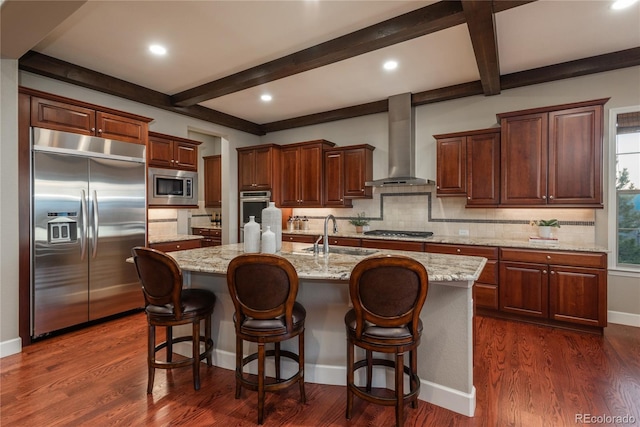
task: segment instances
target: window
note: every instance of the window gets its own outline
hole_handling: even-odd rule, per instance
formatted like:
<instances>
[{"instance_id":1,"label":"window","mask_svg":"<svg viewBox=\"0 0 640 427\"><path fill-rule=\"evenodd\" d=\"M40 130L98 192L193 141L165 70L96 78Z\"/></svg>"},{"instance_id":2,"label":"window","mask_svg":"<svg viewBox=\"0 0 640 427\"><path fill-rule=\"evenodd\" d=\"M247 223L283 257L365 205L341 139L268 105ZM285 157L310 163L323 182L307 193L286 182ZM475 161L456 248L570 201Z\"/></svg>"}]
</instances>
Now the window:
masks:
<instances>
[{"instance_id":1,"label":"window","mask_svg":"<svg viewBox=\"0 0 640 427\"><path fill-rule=\"evenodd\" d=\"M612 137L615 137L614 169L615 177L615 186L610 190L614 193L610 213L613 225L610 229L611 235L610 240L614 250L615 266L621 269L640 269L640 108L636 108L612 110Z\"/></svg>"}]
</instances>

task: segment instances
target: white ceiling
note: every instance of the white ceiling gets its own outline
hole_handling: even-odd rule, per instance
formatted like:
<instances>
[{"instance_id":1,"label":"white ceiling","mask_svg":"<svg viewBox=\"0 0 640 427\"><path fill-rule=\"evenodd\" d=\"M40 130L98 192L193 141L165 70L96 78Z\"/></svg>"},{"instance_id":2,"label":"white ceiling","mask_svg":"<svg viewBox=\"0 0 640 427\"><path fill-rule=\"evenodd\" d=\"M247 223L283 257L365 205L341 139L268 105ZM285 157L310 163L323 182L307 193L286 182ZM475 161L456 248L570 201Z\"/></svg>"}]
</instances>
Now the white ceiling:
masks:
<instances>
[{"instance_id":1,"label":"white ceiling","mask_svg":"<svg viewBox=\"0 0 640 427\"><path fill-rule=\"evenodd\" d=\"M295 1L106 1L90 0L33 46L31 50L170 95L273 60L433 3L433 1L335 1L317 0ZM392 95L407 92L415 93L480 79L467 26L464 24L349 59L204 102L200 105L260 124L386 99ZM542 0L497 13L495 17L500 73L505 74L622 50L640 46L640 2L625 11L612 11L608 0ZM165 57L154 57L147 50L149 43L162 43L169 49ZM392 58L400 62L398 69L391 73L382 70L382 61ZM272 94L274 100L266 105L258 97L265 92Z\"/></svg>"}]
</instances>

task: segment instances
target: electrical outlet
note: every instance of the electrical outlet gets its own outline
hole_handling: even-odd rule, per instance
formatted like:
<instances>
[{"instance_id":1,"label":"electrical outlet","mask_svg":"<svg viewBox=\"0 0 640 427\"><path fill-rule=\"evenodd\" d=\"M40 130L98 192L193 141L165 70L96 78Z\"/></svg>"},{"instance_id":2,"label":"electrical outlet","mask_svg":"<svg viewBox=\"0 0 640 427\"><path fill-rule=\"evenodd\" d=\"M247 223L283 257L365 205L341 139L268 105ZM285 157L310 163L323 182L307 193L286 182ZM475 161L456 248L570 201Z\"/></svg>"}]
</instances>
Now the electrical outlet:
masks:
<instances>
[{"instance_id":1,"label":"electrical outlet","mask_svg":"<svg viewBox=\"0 0 640 427\"><path fill-rule=\"evenodd\" d=\"M469 236L469 230L467 229L459 229L459 236Z\"/></svg>"}]
</instances>

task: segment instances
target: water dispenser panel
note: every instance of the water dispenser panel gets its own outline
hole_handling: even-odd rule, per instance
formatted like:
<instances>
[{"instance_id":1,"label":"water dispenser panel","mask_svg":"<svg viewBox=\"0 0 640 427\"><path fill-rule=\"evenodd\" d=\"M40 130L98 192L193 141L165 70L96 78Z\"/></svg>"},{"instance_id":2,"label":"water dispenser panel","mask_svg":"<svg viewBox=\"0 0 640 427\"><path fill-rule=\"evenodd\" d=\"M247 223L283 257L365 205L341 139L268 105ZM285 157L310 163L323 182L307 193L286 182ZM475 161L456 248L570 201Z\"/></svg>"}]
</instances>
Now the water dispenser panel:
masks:
<instances>
[{"instance_id":1,"label":"water dispenser panel","mask_svg":"<svg viewBox=\"0 0 640 427\"><path fill-rule=\"evenodd\" d=\"M56 213L49 213L49 215L55 218L47 222L48 234L48 239L49 243L62 243L77 242L77 222L76 220L65 215L56 215Z\"/></svg>"}]
</instances>

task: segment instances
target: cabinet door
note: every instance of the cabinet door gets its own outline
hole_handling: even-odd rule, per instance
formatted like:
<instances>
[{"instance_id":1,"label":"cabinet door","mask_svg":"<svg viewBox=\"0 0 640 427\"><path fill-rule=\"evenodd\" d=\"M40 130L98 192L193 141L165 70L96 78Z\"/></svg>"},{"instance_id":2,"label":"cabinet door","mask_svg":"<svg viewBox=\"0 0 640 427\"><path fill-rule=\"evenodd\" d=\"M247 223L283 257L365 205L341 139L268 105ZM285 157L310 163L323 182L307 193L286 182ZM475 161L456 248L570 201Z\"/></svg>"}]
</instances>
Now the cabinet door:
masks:
<instances>
[{"instance_id":1,"label":"cabinet door","mask_svg":"<svg viewBox=\"0 0 640 427\"><path fill-rule=\"evenodd\" d=\"M500 200L499 194L500 186L500 132L489 134L468 136L466 144L467 174L467 206L494 206L499 204Z\"/></svg>"},{"instance_id":2,"label":"cabinet door","mask_svg":"<svg viewBox=\"0 0 640 427\"><path fill-rule=\"evenodd\" d=\"M238 167L239 189L242 191L251 190L255 189L255 182L254 178L255 166L255 160L256 154L254 150L250 150L248 151L238 151Z\"/></svg>"},{"instance_id":3,"label":"cabinet door","mask_svg":"<svg viewBox=\"0 0 640 427\"><path fill-rule=\"evenodd\" d=\"M150 247L157 250L164 252L168 252L200 248L202 239L192 239L194 240L189 240L151 244Z\"/></svg>"},{"instance_id":4,"label":"cabinet door","mask_svg":"<svg viewBox=\"0 0 640 427\"><path fill-rule=\"evenodd\" d=\"M344 194L344 198L372 198L372 187L366 187L364 183L373 179L373 147L364 147L360 148L348 149L343 151Z\"/></svg>"},{"instance_id":5,"label":"cabinet door","mask_svg":"<svg viewBox=\"0 0 640 427\"><path fill-rule=\"evenodd\" d=\"M344 195L344 174L345 170L344 163L344 151L328 151L324 153L324 206L343 207L346 205L351 206L350 200L345 200Z\"/></svg>"},{"instance_id":6,"label":"cabinet door","mask_svg":"<svg viewBox=\"0 0 640 427\"><path fill-rule=\"evenodd\" d=\"M304 146L300 147L299 168L299 173L300 197L301 201L300 206L313 207L322 207L323 173L323 148L321 144L313 144L315 145Z\"/></svg>"},{"instance_id":7,"label":"cabinet door","mask_svg":"<svg viewBox=\"0 0 640 427\"><path fill-rule=\"evenodd\" d=\"M204 189L205 195L205 207L221 207L221 158L220 154L215 156L208 156L204 158L204 163L205 185Z\"/></svg>"},{"instance_id":8,"label":"cabinet door","mask_svg":"<svg viewBox=\"0 0 640 427\"><path fill-rule=\"evenodd\" d=\"M95 110L37 97L32 97L31 108L31 125L37 127L88 135L95 135L96 119L96 114Z\"/></svg>"},{"instance_id":9,"label":"cabinet door","mask_svg":"<svg viewBox=\"0 0 640 427\"><path fill-rule=\"evenodd\" d=\"M454 196L466 195L466 137L460 136L458 137L445 138L437 140L437 177L436 188L438 196Z\"/></svg>"},{"instance_id":10,"label":"cabinet door","mask_svg":"<svg viewBox=\"0 0 640 427\"><path fill-rule=\"evenodd\" d=\"M164 168L171 168L173 165L173 148L172 141L167 139L150 136L148 146L148 153L147 157L149 166L152 166Z\"/></svg>"},{"instance_id":11,"label":"cabinet door","mask_svg":"<svg viewBox=\"0 0 640 427\"><path fill-rule=\"evenodd\" d=\"M255 149L254 154L254 170L253 181L254 185L253 189L264 190L272 189L273 183L272 175L273 163L273 149L268 147L265 148Z\"/></svg>"},{"instance_id":12,"label":"cabinet door","mask_svg":"<svg viewBox=\"0 0 640 427\"><path fill-rule=\"evenodd\" d=\"M281 151L282 166L281 171L281 206L299 206L301 201L299 193L299 186L300 176L298 164L299 164L300 151L298 147L293 148L283 148Z\"/></svg>"},{"instance_id":13,"label":"cabinet door","mask_svg":"<svg viewBox=\"0 0 640 427\"><path fill-rule=\"evenodd\" d=\"M547 162L548 140L548 113L541 113L505 118L501 120L501 190L500 198L503 205L545 205L547 197Z\"/></svg>"},{"instance_id":14,"label":"cabinet door","mask_svg":"<svg viewBox=\"0 0 640 427\"><path fill-rule=\"evenodd\" d=\"M173 167L178 168L184 170L189 170L196 171L198 158L197 157L197 146L180 142L174 141L173 144Z\"/></svg>"},{"instance_id":15,"label":"cabinet door","mask_svg":"<svg viewBox=\"0 0 640 427\"><path fill-rule=\"evenodd\" d=\"M548 204L588 204L601 205L602 198L602 105L587 107L577 108L549 113L549 143Z\"/></svg>"},{"instance_id":16,"label":"cabinet door","mask_svg":"<svg viewBox=\"0 0 640 427\"><path fill-rule=\"evenodd\" d=\"M540 264L516 263L500 261L500 277L499 294L500 310L506 312L535 317L544 318L548 317L548 267Z\"/></svg>"},{"instance_id":17,"label":"cabinet door","mask_svg":"<svg viewBox=\"0 0 640 427\"><path fill-rule=\"evenodd\" d=\"M555 320L602 327L607 326L606 317L607 304L606 299L606 271L602 270L560 266L550 266L550 317Z\"/></svg>"},{"instance_id":18,"label":"cabinet door","mask_svg":"<svg viewBox=\"0 0 640 427\"><path fill-rule=\"evenodd\" d=\"M96 114L96 134L104 138L127 142L142 144L146 143L148 128L148 124L137 120L108 113L98 111Z\"/></svg>"}]
</instances>

